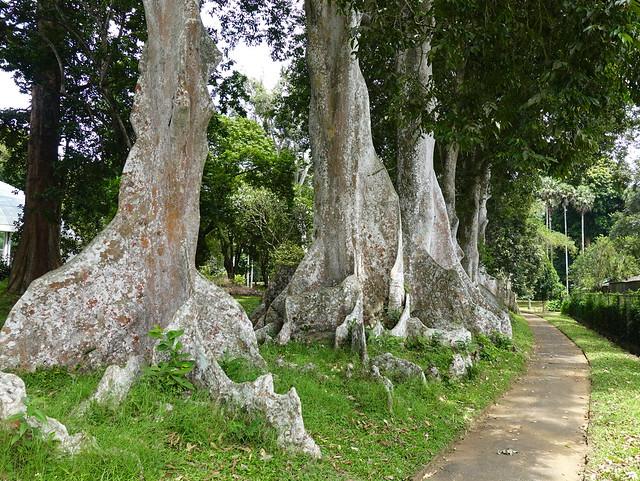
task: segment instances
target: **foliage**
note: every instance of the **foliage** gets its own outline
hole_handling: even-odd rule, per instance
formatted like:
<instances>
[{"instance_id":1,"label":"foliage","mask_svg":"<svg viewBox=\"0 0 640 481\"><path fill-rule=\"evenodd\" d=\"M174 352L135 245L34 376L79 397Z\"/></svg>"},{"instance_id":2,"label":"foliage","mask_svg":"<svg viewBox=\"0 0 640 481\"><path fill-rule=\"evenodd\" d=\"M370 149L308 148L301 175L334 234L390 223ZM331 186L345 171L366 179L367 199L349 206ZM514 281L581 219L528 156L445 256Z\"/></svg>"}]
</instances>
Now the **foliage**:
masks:
<instances>
[{"instance_id":1,"label":"foliage","mask_svg":"<svg viewBox=\"0 0 640 481\"><path fill-rule=\"evenodd\" d=\"M194 389L193 384L188 380L187 375L192 371L195 366L195 361L190 358L189 354L183 351L183 346L179 339L185 332L182 330L170 330L165 332L159 325L149 331L148 335L152 338L157 340L158 342L155 348L162 358L157 364L145 368L145 377L162 388L173 390Z\"/></svg>"},{"instance_id":2,"label":"foliage","mask_svg":"<svg viewBox=\"0 0 640 481\"><path fill-rule=\"evenodd\" d=\"M3 258L0 258L0 281L1 281L8 278L10 274L11 268L10 264Z\"/></svg>"},{"instance_id":3,"label":"foliage","mask_svg":"<svg viewBox=\"0 0 640 481\"><path fill-rule=\"evenodd\" d=\"M14 434L11 438L9 443L11 447L26 436L32 438L37 437L41 437L41 432L39 428L31 425L28 419L30 418L41 423L47 423L47 417L41 410L34 406L30 399L26 398L24 402L26 409L25 411L16 414L6 419L7 423L16 423L17 427Z\"/></svg>"},{"instance_id":4,"label":"foliage","mask_svg":"<svg viewBox=\"0 0 640 481\"><path fill-rule=\"evenodd\" d=\"M595 192L589 186L585 185L580 185L575 189L574 196L572 200L574 206L579 213L584 214L588 212L593 208L595 200Z\"/></svg>"},{"instance_id":5,"label":"foliage","mask_svg":"<svg viewBox=\"0 0 640 481\"><path fill-rule=\"evenodd\" d=\"M545 255L541 264L540 269L535 280L534 289L534 298L545 301L558 298L562 296L565 289L560 280L556 270L550 260Z\"/></svg>"},{"instance_id":6,"label":"foliage","mask_svg":"<svg viewBox=\"0 0 640 481\"><path fill-rule=\"evenodd\" d=\"M201 221L196 264L203 265L213 257L220 256L230 279L246 254L257 261L264 277L270 270L272 253L282 242L289 241L300 245L307 235L311 225L310 203L307 198L308 190L294 186L295 155L287 149L278 150L273 140L256 121L241 117L229 117L217 115L209 126L209 137L211 153L205 165L201 195Z\"/></svg>"},{"instance_id":7,"label":"foliage","mask_svg":"<svg viewBox=\"0 0 640 481\"><path fill-rule=\"evenodd\" d=\"M0 281L0 330L4 324L5 320L13 306L18 300L19 296L6 292L8 280L5 279Z\"/></svg>"},{"instance_id":8,"label":"foliage","mask_svg":"<svg viewBox=\"0 0 640 481\"><path fill-rule=\"evenodd\" d=\"M127 481L138 479L182 478L192 480L222 480L245 479L291 481L304 479L314 481L405 479L447 447L493 402L510 387L516 376L523 371L526 357L533 343L532 335L523 318L514 318L514 342L518 350L501 349L488 342L487 358L480 361L476 378L427 383L402 382L396 384L394 413L390 415L386 407L385 394L380 384L361 374L358 356L349 351L318 344L269 345L262 348L262 353L274 375L276 392L284 393L294 385L302 401L306 427L321 446L323 458L317 461L278 449L273 431L262 418L222 408L211 399L207 391L196 389L190 398L145 382L135 384L126 400L115 410L93 405L83 418L70 415L76 405L93 393L102 373L78 373L62 371L40 371L23 375L26 385L35 405L67 425L74 432L83 431L96 439L97 448L87 450L73 457L57 456L54 447L27 438L15 449L8 447L9 433L0 430L0 466L7 481L39 479L91 480L109 477L110 481ZM396 355L409 358L423 367L433 364L445 370L450 351L443 348L431 349L428 345L410 350L399 346L391 347ZM241 361L224 360L228 374L238 380L254 379L258 373ZM276 362L280 357L301 367L314 363L315 368L308 371ZM344 370L348 362L355 365L353 378L347 380Z\"/></svg>"},{"instance_id":9,"label":"foliage","mask_svg":"<svg viewBox=\"0 0 640 481\"><path fill-rule=\"evenodd\" d=\"M287 267L296 267L302 260L305 254L304 250L301 246L290 241L284 241L273 251L273 263L275 269L280 266Z\"/></svg>"},{"instance_id":10,"label":"foliage","mask_svg":"<svg viewBox=\"0 0 640 481\"><path fill-rule=\"evenodd\" d=\"M578 256L571 267L570 276L577 287L586 290L595 290L601 287L605 281L619 281L640 273L640 265L633 256L621 249L619 242L606 237L598 237L582 254Z\"/></svg>"},{"instance_id":11,"label":"foliage","mask_svg":"<svg viewBox=\"0 0 640 481\"><path fill-rule=\"evenodd\" d=\"M500 217L489 224L487 232L487 241L482 247L481 251L483 264L491 275L511 279L513 289L521 298L552 299L558 296L561 291L554 281L558 276L553 274L549 269L548 253L554 249L568 247L570 252L576 252L575 242L560 233L549 229L542 223L539 204L518 203L517 197L512 208L508 205L492 211Z\"/></svg>"},{"instance_id":12,"label":"foliage","mask_svg":"<svg viewBox=\"0 0 640 481\"><path fill-rule=\"evenodd\" d=\"M590 369L591 393L589 424L587 435L590 452L587 462L585 477L590 479L622 481L627 480L640 471L637 440L640 435L640 407L636 393L640 391L640 381L638 374L640 370L640 360L635 356L631 355L589 329L567 317L556 314L549 314L544 317L561 330L583 350L589 361Z\"/></svg>"},{"instance_id":13,"label":"foliage","mask_svg":"<svg viewBox=\"0 0 640 481\"><path fill-rule=\"evenodd\" d=\"M574 292L563 307L563 313L569 315L580 322L609 337L618 341L624 346L631 347L636 353L640 353L640 294L588 293Z\"/></svg>"},{"instance_id":14,"label":"foliage","mask_svg":"<svg viewBox=\"0 0 640 481\"><path fill-rule=\"evenodd\" d=\"M563 305L566 305L564 299L553 299L546 303L546 309L549 311L554 311L558 312L562 310Z\"/></svg>"},{"instance_id":15,"label":"foliage","mask_svg":"<svg viewBox=\"0 0 640 481\"><path fill-rule=\"evenodd\" d=\"M637 171L632 183L625 192L625 196L624 209L614 214L613 219L614 222L611 231L610 236L622 250L634 256L636 260L640 263L640 170Z\"/></svg>"}]
</instances>

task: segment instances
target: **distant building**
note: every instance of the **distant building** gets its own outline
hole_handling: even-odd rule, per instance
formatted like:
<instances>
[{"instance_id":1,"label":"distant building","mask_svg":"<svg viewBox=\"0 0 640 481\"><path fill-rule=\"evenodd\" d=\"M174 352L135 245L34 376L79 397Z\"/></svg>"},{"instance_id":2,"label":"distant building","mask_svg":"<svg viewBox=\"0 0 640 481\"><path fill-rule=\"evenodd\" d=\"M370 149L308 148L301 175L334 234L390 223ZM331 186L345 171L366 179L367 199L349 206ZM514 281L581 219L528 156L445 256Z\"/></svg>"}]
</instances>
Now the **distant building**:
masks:
<instances>
[{"instance_id":1,"label":"distant building","mask_svg":"<svg viewBox=\"0 0 640 481\"><path fill-rule=\"evenodd\" d=\"M25 196L23 192L12 186L4 182L0 181L0 254L6 263L10 263L11 255L12 233L16 231L16 225L22 214L25 202Z\"/></svg>"},{"instance_id":2,"label":"distant building","mask_svg":"<svg viewBox=\"0 0 640 481\"><path fill-rule=\"evenodd\" d=\"M635 291L640 290L640 275L629 278L621 281L610 281L604 284L602 290L605 292L617 293L628 291Z\"/></svg>"}]
</instances>

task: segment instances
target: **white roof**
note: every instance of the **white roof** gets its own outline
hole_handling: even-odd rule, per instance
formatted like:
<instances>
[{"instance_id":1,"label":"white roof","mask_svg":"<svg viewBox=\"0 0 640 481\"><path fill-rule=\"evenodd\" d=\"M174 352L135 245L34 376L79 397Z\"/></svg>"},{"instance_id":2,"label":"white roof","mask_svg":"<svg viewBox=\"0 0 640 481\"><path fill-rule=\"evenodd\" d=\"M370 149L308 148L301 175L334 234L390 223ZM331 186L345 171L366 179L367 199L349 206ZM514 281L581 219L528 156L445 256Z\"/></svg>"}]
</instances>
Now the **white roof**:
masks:
<instances>
[{"instance_id":1,"label":"white roof","mask_svg":"<svg viewBox=\"0 0 640 481\"><path fill-rule=\"evenodd\" d=\"M18 220L23 210L25 202L25 196L23 192L12 186L4 182L0 181L0 232L15 232L16 229L15 224Z\"/></svg>"}]
</instances>

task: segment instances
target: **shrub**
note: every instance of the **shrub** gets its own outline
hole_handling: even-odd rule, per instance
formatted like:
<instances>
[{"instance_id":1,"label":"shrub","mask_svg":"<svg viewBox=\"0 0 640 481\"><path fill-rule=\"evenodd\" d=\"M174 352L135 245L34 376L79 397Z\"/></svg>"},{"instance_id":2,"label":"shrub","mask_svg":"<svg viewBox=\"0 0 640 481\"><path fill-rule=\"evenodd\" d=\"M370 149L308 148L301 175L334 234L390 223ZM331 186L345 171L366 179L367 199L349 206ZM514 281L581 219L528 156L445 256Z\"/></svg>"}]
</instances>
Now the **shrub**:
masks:
<instances>
[{"instance_id":1,"label":"shrub","mask_svg":"<svg viewBox=\"0 0 640 481\"><path fill-rule=\"evenodd\" d=\"M560 311L563 303L563 299L555 299L548 301L546 305L547 310L552 311Z\"/></svg>"},{"instance_id":2,"label":"shrub","mask_svg":"<svg viewBox=\"0 0 640 481\"><path fill-rule=\"evenodd\" d=\"M640 294L620 294L586 293L576 292L562 304L562 312L569 315L581 323L615 340L622 345L630 348L636 352L640 351Z\"/></svg>"},{"instance_id":3,"label":"shrub","mask_svg":"<svg viewBox=\"0 0 640 481\"><path fill-rule=\"evenodd\" d=\"M290 241L285 241L276 248L273 253L273 261L274 269L281 266L288 267L297 267L304 256L304 250L301 246Z\"/></svg>"},{"instance_id":4,"label":"shrub","mask_svg":"<svg viewBox=\"0 0 640 481\"><path fill-rule=\"evenodd\" d=\"M11 269L10 265L6 262L4 258L0 257L0 281L5 279L9 277Z\"/></svg>"}]
</instances>

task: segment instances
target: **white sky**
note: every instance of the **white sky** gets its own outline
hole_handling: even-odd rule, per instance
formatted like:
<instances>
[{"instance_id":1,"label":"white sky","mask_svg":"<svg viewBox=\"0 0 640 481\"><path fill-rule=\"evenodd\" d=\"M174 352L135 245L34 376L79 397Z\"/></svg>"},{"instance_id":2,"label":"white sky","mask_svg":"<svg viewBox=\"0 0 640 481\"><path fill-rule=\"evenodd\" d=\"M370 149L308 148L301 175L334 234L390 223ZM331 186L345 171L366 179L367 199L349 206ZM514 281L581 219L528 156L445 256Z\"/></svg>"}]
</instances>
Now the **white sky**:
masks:
<instances>
[{"instance_id":1,"label":"white sky","mask_svg":"<svg viewBox=\"0 0 640 481\"><path fill-rule=\"evenodd\" d=\"M30 96L21 94L17 86L14 82L11 74L0 70L0 109L13 108L29 108Z\"/></svg>"},{"instance_id":2,"label":"white sky","mask_svg":"<svg viewBox=\"0 0 640 481\"><path fill-rule=\"evenodd\" d=\"M282 62L274 62L270 56L270 50L268 46L264 44L256 46L248 46L242 43L232 50L230 54L231 58L236 62L234 68L249 77L255 79L262 81L266 88L270 90L274 88L280 78L281 69L285 66ZM13 80L12 74L4 71L0 71L0 109L13 108L25 108L29 107L30 99L28 95L21 94Z\"/></svg>"}]
</instances>

